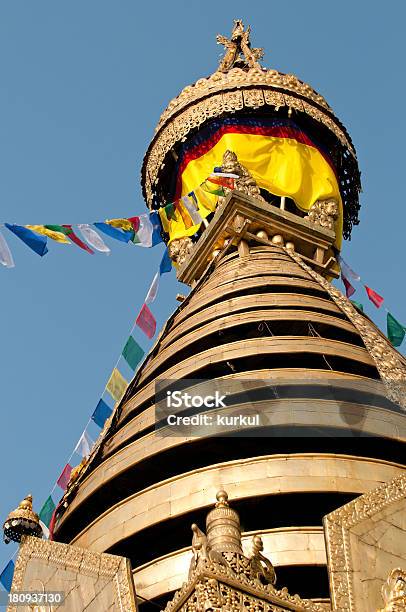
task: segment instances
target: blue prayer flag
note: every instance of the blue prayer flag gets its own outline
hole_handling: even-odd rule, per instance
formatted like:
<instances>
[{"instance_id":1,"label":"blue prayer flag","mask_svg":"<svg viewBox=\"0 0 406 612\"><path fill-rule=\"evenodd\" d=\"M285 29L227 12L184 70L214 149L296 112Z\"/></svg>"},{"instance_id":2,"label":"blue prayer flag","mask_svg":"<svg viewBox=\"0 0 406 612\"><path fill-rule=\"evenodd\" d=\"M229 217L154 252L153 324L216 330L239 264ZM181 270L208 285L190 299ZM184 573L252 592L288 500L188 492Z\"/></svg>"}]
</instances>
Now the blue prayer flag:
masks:
<instances>
[{"instance_id":1,"label":"blue prayer flag","mask_svg":"<svg viewBox=\"0 0 406 612\"><path fill-rule=\"evenodd\" d=\"M166 248L162 259L160 265L159 270L160 276L164 273L170 272L172 268L172 262L169 256L168 249Z\"/></svg>"},{"instance_id":2,"label":"blue prayer flag","mask_svg":"<svg viewBox=\"0 0 406 612\"><path fill-rule=\"evenodd\" d=\"M91 419L102 429L106 421L112 413L111 409L101 398L93 413Z\"/></svg>"},{"instance_id":3,"label":"blue prayer flag","mask_svg":"<svg viewBox=\"0 0 406 612\"><path fill-rule=\"evenodd\" d=\"M150 213L150 220L153 226L152 241L152 245L150 246L154 246L164 241L163 240L161 234L161 224L158 212L154 211Z\"/></svg>"},{"instance_id":4,"label":"blue prayer flag","mask_svg":"<svg viewBox=\"0 0 406 612\"><path fill-rule=\"evenodd\" d=\"M14 572L14 563L11 559L0 575L0 582L6 590L8 593L11 589Z\"/></svg>"},{"instance_id":5,"label":"blue prayer flag","mask_svg":"<svg viewBox=\"0 0 406 612\"><path fill-rule=\"evenodd\" d=\"M43 235L37 234L31 230L23 226L12 224L5 223L5 227L6 227L17 236L28 246L35 252L40 256L44 256L48 252L47 243L47 237Z\"/></svg>"},{"instance_id":6,"label":"blue prayer flag","mask_svg":"<svg viewBox=\"0 0 406 612\"><path fill-rule=\"evenodd\" d=\"M120 241L128 243L134 237L134 232L126 231L118 229L106 223L100 222L96 222L98 223L94 223L94 226L107 235Z\"/></svg>"}]
</instances>

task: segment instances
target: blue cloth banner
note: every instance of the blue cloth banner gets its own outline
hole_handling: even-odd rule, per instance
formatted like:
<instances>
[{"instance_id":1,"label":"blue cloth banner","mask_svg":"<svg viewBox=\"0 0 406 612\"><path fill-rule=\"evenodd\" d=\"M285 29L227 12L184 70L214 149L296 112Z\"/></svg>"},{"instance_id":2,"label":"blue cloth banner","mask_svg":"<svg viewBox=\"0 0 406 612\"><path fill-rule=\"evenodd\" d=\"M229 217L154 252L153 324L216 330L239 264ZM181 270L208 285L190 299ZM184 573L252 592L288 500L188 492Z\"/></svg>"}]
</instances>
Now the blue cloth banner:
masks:
<instances>
[{"instance_id":1,"label":"blue cloth banner","mask_svg":"<svg viewBox=\"0 0 406 612\"><path fill-rule=\"evenodd\" d=\"M93 224L94 226L107 235L113 238L127 243L131 241L133 237L134 233L129 231L120 230L108 224L102 222L98 222Z\"/></svg>"},{"instance_id":2,"label":"blue cloth banner","mask_svg":"<svg viewBox=\"0 0 406 612\"><path fill-rule=\"evenodd\" d=\"M153 226L152 242L152 246L154 246L162 242L163 242L163 240L161 234L161 224L158 212L154 211L150 213L150 220Z\"/></svg>"},{"instance_id":3,"label":"blue cloth banner","mask_svg":"<svg viewBox=\"0 0 406 612\"><path fill-rule=\"evenodd\" d=\"M103 428L104 424L111 414L112 413L111 409L101 398L93 413L91 419L101 428Z\"/></svg>"},{"instance_id":4,"label":"blue cloth banner","mask_svg":"<svg viewBox=\"0 0 406 612\"><path fill-rule=\"evenodd\" d=\"M5 223L4 225L19 238L36 253L41 256L43 256L48 252L47 243L47 237L43 235L37 234L31 230L23 226L12 224Z\"/></svg>"},{"instance_id":5,"label":"blue cloth banner","mask_svg":"<svg viewBox=\"0 0 406 612\"><path fill-rule=\"evenodd\" d=\"M159 270L160 276L164 273L170 272L172 268L172 262L169 256L168 249L166 248L162 259L160 265Z\"/></svg>"},{"instance_id":6,"label":"blue cloth banner","mask_svg":"<svg viewBox=\"0 0 406 612\"><path fill-rule=\"evenodd\" d=\"M0 582L6 590L8 593L11 589L14 572L14 563L11 559L0 575Z\"/></svg>"}]
</instances>

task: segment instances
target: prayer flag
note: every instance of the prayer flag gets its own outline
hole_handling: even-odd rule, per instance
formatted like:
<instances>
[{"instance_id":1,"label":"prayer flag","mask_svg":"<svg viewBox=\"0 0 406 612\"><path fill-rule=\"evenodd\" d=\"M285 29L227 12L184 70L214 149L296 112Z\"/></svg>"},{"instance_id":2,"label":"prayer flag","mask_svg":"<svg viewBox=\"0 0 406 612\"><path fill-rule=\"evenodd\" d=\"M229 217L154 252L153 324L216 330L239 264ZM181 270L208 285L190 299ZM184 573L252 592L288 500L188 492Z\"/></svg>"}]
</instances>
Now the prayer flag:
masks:
<instances>
[{"instance_id":1,"label":"prayer flag","mask_svg":"<svg viewBox=\"0 0 406 612\"><path fill-rule=\"evenodd\" d=\"M107 235L117 240L128 243L132 240L133 235L133 231L130 232L118 229L106 223L100 222L94 224L94 226L103 232Z\"/></svg>"},{"instance_id":2,"label":"prayer flag","mask_svg":"<svg viewBox=\"0 0 406 612\"><path fill-rule=\"evenodd\" d=\"M234 178L224 177L217 175L219 176L210 176L207 180L211 183L225 187L226 187L233 190L235 185Z\"/></svg>"},{"instance_id":3,"label":"prayer flag","mask_svg":"<svg viewBox=\"0 0 406 612\"><path fill-rule=\"evenodd\" d=\"M52 239L57 242L65 244L70 244L70 241L66 237L64 233L58 230L55 230L53 225L49 226L43 225L26 225L27 228L39 234L44 235Z\"/></svg>"},{"instance_id":4,"label":"prayer flag","mask_svg":"<svg viewBox=\"0 0 406 612\"><path fill-rule=\"evenodd\" d=\"M372 289L365 285L364 286L365 288L369 299L372 301L377 308L381 308L380 307L384 301L384 298L377 293Z\"/></svg>"},{"instance_id":5,"label":"prayer flag","mask_svg":"<svg viewBox=\"0 0 406 612\"><path fill-rule=\"evenodd\" d=\"M362 312L364 312L363 304L359 302L352 300L351 299L351 303Z\"/></svg>"},{"instance_id":6,"label":"prayer flag","mask_svg":"<svg viewBox=\"0 0 406 612\"><path fill-rule=\"evenodd\" d=\"M18 237L28 246L35 252L42 257L48 252L47 243L47 237L35 233L29 229L23 226L12 224L5 223L5 227L6 227Z\"/></svg>"},{"instance_id":7,"label":"prayer flag","mask_svg":"<svg viewBox=\"0 0 406 612\"><path fill-rule=\"evenodd\" d=\"M159 215L157 211L152 211L149 216L149 219L152 224L153 229L152 238L152 245L150 246L155 246L163 241L161 233L161 225Z\"/></svg>"},{"instance_id":8,"label":"prayer flag","mask_svg":"<svg viewBox=\"0 0 406 612\"><path fill-rule=\"evenodd\" d=\"M131 224L134 231L134 232L138 232L140 224L140 217L138 216L133 216L135 217L128 218L128 220Z\"/></svg>"},{"instance_id":9,"label":"prayer flag","mask_svg":"<svg viewBox=\"0 0 406 612\"><path fill-rule=\"evenodd\" d=\"M210 183L206 180L200 186L200 188L204 191L213 195L224 196L225 196L225 193L223 187Z\"/></svg>"},{"instance_id":10,"label":"prayer flag","mask_svg":"<svg viewBox=\"0 0 406 612\"><path fill-rule=\"evenodd\" d=\"M167 247L160 263L159 272L161 276L164 273L170 272L172 268L172 262L169 256L169 253Z\"/></svg>"},{"instance_id":11,"label":"prayer flag","mask_svg":"<svg viewBox=\"0 0 406 612\"><path fill-rule=\"evenodd\" d=\"M150 340L154 335L156 330L156 320L148 307L145 303L140 311L136 320L136 324L147 336Z\"/></svg>"},{"instance_id":12,"label":"prayer flag","mask_svg":"<svg viewBox=\"0 0 406 612\"><path fill-rule=\"evenodd\" d=\"M126 344L122 352L122 355L128 364L130 368L134 371L144 355L144 351L140 346L134 339L131 335L128 339Z\"/></svg>"},{"instance_id":13,"label":"prayer flag","mask_svg":"<svg viewBox=\"0 0 406 612\"><path fill-rule=\"evenodd\" d=\"M72 225L66 224L65 224L61 227L66 230L66 234L72 242L73 242L78 246L90 254L94 254L94 251L78 237L75 233L72 228Z\"/></svg>"},{"instance_id":14,"label":"prayer flag","mask_svg":"<svg viewBox=\"0 0 406 612\"><path fill-rule=\"evenodd\" d=\"M341 269L342 272L344 276L358 282L361 280L359 275L353 271L340 255L338 255L338 259Z\"/></svg>"},{"instance_id":15,"label":"prayer flag","mask_svg":"<svg viewBox=\"0 0 406 612\"><path fill-rule=\"evenodd\" d=\"M173 203L168 203L164 208L166 216L168 221L172 220L176 220L176 215L175 208Z\"/></svg>"},{"instance_id":16,"label":"prayer flag","mask_svg":"<svg viewBox=\"0 0 406 612\"><path fill-rule=\"evenodd\" d=\"M62 472L57 481L58 486L63 490L66 490L70 477L73 467L68 463L64 468Z\"/></svg>"},{"instance_id":17,"label":"prayer flag","mask_svg":"<svg viewBox=\"0 0 406 612\"><path fill-rule=\"evenodd\" d=\"M161 225L159 220L159 216L157 212L153 212L149 214L144 214L139 216L139 226L136 235L138 240L137 245L148 248L154 246L162 241L161 232Z\"/></svg>"},{"instance_id":18,"label":"prayer flag","mask_svg":"<svg viewBox=\"0 0 406 612\"><path fill-rule=\"evenodd\" d=\"M53 513L55 509L55 505L53 501L52 496L50 495L45 502L42 507L39 513L39 517L46 527L48 528L50 524Z\"/></svg>"},{"instance_id":19,"label":"prayer flag","mask_svg":"<svg viewBox=\"0 0 406 612\"><path fill-rule=\"evenodd\" d=\"M113 227L121 229L125 231L130 231L128 232L134 231L132 223L127 219L122 218L117 219L105 220L107 221L105 222Z\"/></svg>"},{"instance_id":20,"label":"prayer flag","mask_svg":"<svg viewBox=\"0 0 406 612\"><path fill-rule=\"evenodd\" d=\"M43 534L44 539L49 540L50 536L50 532L49 528L45 525L41 519L39 521Z\"/></svg>"},{"instance_id":21,"label":"prayer flag","mask_svg":"<svg viewBox=\"0 0 406 612\"><path fill-rule=\"evenodd\" d=\"M109 255L111 251L110 250L96 231L88 224L80 224L77 226L82 235L85 239L90 245L92 247L96 250L103 253Z\"/></svg>"},{"instance_id":22,"label":"prayer flag","mask_svg":"<svg viewBox=\"0 0 406 612\"><path fill-rule=\"evenodd\" d=\"M0 263L7 268L11 268L15 266L13 258L11 252L5 239L3 235L0 230Z\"/></svg>"},{"instance_id":23,"label":"prayer flag","mask_svg":"<svg viewBox=\"0 0 406 612\"><path fill-rule=\"evenodd\" d=\"M210 178L222 177L229 178L239 178L239 175L232 173L223 172L222 173L221 168L217 167L218 168L214 168L214 173L210 175Z\"/></svg>"},{"instance_id":24,"label":"prayer flag","mask_svg":"<svg viewBox=\"0 0 406 612\"><path fill-rule=\"evenodd\" d=\"M391 313L387 312L387 335L389 339L393 346L398 347L401 345L404 339L406 331L406 328L402 325L395 319Z\"/></svg>"},{"instance_id":25,"label":"prayer flag","mask_svg":"<svg viewBox=\"0 0 406 612\"><path fill-rule=\"evenodd\" d=\"M90 454L94 443L93 441L88 435L86 431L84 431L81 436L75 448L75 452L81 456L84 457L88 457Z\"/></svg>"},{"instance_id":26,"label":"prayer flag","mask_svg":"<svg viewBox=\"0 0 406 612\"><path fill-rule=\"evenodd\" d=\"M106 389L113 399L117 401L120 401L124 394L127 388L128 383L117 368L114 369L106 386Z\"/></svg>"},{"instance_id":27,"label":"prayer flag","mask_svg":"<svg viewBox=\"0 0 406 612\"><path fill-rule=\"evenodd\" d=\"M197 209L195 202L194 202L188 195L181 198L182 202L190 216L194 225L198 225L202 223L202 218Z\"/></svg>"},{"instance_id":28,"label":"prayer flag","mask_svg":"<svg viewBox=\"0 0 406 612\"><path fill-rule=\"evenodd\" d=\"M185 208L181 200L177 200L174 204L176 210L180 215L182 219L184 226L187 230L195 225L193 222L191 217L189 213Z\"/></svg>"},{"instance_id":29,"label":"prayer flag","mask_svg":"<svg viewBox=\"0 0 406 612\"><path fill-rule=\"evenodd\" d=\"M349 298L355 293L355 289L346 277L341 272L341 276L346 292L346 297Z\"/></svg>"},{"instance_id":30,"label":"prayer flag","mask_svg":"<svg viewBox=\"0 0 406 612\"><path fill-rule=\"evenodd\" d=\"M157 272L154 277L151 285L146 296L145 301L146 304L152 303L155 299L157 295L158 291L160 274Z\"/></svg>"},{"instance_id":31,"label":"prayer flag","mask_svg":"<svg viewBox=\"0 0 406 612\"><path fill-rule=\"evenodd\" d=\"M110 416L112 412L111 408L101 399L100 399L91 417L94 422L102 429L106 421Z\"/></svg>"},{"instance_id":32,"label":"prayer flag","mask_svg":"<svg viewBox=\"0 0 406 612\"><path fill-rule=\"evenodd\" d=\"M0 582L3 586L7 592L10 592L12 584L14 572L14 563L11 559L3 570L0 575Z\"/></svg>"}]
</instances>

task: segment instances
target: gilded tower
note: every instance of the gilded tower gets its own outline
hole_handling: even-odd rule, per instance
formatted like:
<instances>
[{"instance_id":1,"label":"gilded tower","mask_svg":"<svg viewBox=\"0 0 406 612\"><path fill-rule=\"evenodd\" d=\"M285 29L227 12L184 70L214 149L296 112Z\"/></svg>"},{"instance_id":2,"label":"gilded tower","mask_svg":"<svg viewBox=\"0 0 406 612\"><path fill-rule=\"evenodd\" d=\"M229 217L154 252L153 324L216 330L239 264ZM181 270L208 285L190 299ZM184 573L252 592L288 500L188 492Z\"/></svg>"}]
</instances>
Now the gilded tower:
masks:
<instances>
[{"instance_id":1,"label":"gilded tower","mask_svg":"<svg viewBox=\"0 0 406 612\"><path fill-rule=\"evenodd\" d=\"M218 592L212 566L225 573L230 584L241 574L252 596L260 597L249 581L254 578L267 583L276 594L266 609L279 610L284 592L299 593L303 600L288 599L288 609L304 610L306 598L329 608L329 584L323 516L404 473L406 362L368 318L331 283L338 275L341 243L358 221L360 181L356 152L349 135L323 97L295 76L261 67L262 50L251 46L249 30L236 20L231 37L217 37L226 50L217 72L185 88L164 110L144 160L141 183L149 209L160 209L164 235L180 281L192 288L169 319L104 430L96 450L67 491L56 518L54 536L57 541L130 558L140 607L165 606L185 581L193 579L203 558L213 599L185 610L222 608L217 597L233 597ZM226 432L205 430L166 435L156 428L156 384L158 380L226 383L236 398L233 407L249 408L261 417L242 434L237 424ZM169 607L178 610L192 593L186 587ZM201 531L217 493L217 504L207 517L207 534ZM253 539L253 557L247 552Z\"/></svg>"}]
</instances>

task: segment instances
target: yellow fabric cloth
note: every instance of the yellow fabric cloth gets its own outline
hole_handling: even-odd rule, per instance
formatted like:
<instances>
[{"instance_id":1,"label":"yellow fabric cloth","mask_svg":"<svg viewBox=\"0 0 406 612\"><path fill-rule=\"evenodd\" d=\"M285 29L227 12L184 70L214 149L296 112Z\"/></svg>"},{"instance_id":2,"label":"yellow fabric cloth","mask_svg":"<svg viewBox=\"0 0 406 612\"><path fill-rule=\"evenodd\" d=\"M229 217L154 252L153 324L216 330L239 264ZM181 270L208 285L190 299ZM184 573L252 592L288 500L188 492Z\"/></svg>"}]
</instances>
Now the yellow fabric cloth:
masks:
<instances>
[{"instance_id":1,"label":"yellow fabric cloth","mask_svg":"<svg viewBox=\"0 0 406 612\"><path fill-rule=\"evenodd\" d=\"M278 196L284 196L292 198L301 210L306 211L319 199L335 198L339 203L339 217L336 224L337 245L341 245L343 220L343 208L337 180L333 170L321 153L314 147L300 143L293 139L269 137L260 135L228 133L224 135L212 149L197 159L189 162L182 175L182 195L185 195L202 183L212 173L214 166L221 166L223 154L228 148L236 153L241 164L249 170L259 186Z\"/></svg>"},{"instance_id":2,"label":"yellow fabric cloth","mask_svg":"<svg viewBox=\"0 0 406 612\"><path fill-rule=\"evenodd\" d=\"M116 228L122 229L126 231L133 231L133 227L131 223L128 219L123 219L120 218L116 219L106 220L106 223Z\"/></svg>"},{"instance_id":3,"label":"yellow fabric cloth","mask_svg":"<svg viewBox=\"0 0 406 612\"><path fill-rule=\"evenodd\" d=\"M106 389L110 394L115 401L120 401L124 394L127 388L128 384L120 372L116 367L112 373L110 378L106 386Z\"/></svg>"},{"instance_id":4,"label":"yellow fabric cloth","mask_svg":"<svg viewBox=\"0 0 406 612\"><path fill-rule=\"evenodd\" d=\"M66 235L61 232L59 232L46 228L42 225L26 225L27 228L39 234L42 234L60 243L71 244L70 240L66 236Z\"/></svg>"}]
</instances>

